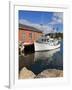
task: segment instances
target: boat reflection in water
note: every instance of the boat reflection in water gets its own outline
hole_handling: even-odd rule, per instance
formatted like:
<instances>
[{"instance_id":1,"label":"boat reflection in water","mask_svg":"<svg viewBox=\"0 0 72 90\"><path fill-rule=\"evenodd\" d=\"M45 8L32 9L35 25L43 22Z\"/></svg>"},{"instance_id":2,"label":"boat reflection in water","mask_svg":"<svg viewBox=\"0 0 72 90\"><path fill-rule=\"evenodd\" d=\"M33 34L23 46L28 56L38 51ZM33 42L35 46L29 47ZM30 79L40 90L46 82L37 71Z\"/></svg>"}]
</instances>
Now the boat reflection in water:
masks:
<instances>
[{"instance_id":1,"label":"boat reflection in water","mask_svg":"<svg viewBox=\"0 0 72 90\"><path fill-rule=\"evenodd\" d=\"M59 48L52 50L48 51L36 52L34 54L34 60L36 61L41 59L44 60L49 58L53 56L53 54L61 50L59 49L61 48Z\"/></svg>"},{"instance_id":2,"label":"boat reflection in water","mask_svg":"<svg viewBox=\"0 0 72 90\"><path fill-rule=\"evenodd\" d=\"M60 48L50 51L40 52L35 52L34 55L34 61L35 63L29 66L31 67L27 68L31 70L36 74L37 74L46 69L56 69L63 70L63 60L62 55L60 51Z\"/></svg>"}]
</instances>

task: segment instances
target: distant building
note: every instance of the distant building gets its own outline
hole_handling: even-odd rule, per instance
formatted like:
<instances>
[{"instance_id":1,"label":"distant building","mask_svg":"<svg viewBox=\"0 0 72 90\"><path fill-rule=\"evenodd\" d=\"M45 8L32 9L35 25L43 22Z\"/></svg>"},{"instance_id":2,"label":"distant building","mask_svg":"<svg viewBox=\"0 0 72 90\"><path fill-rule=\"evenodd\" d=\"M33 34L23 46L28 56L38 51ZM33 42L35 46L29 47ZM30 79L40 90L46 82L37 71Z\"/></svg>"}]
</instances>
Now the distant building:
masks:
<instances>
[{"instance_id":1,"label":"distant building","mask_svg":"<svg viewBox=\"0 0 72 90\"><path fill-rule=\"evenodd\" d=\"M33 43L35 41L43 34L42 31L41 31L38 29L34 28L34 27L21 24L19 24L19 41L25 43Z\"/></svg>"}]
</instances>

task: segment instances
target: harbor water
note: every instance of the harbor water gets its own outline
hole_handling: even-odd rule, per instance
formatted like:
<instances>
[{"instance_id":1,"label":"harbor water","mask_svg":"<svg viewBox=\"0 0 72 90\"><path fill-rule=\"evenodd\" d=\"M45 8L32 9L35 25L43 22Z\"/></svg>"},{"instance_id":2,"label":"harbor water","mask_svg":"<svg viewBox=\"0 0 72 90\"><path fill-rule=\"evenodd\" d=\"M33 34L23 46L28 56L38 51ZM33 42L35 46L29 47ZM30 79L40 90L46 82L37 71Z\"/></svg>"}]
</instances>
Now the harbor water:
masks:
<instances>
[{"instance_id":1,"label":"harbor water","mask_svg":"<svg viewBox=\"0 0 72 90\"><path fill-rule=\"evenodd\" d=\"M61 41L61 47L57 49L49 51L45 51L37 52L30 53L23 56L21 54L19 57L19 71L24 67L25 67L33 72L33 73L38 74L44 70L49 69L54 69L63 70L63 41Z\"/></svg>"}]
</instances>

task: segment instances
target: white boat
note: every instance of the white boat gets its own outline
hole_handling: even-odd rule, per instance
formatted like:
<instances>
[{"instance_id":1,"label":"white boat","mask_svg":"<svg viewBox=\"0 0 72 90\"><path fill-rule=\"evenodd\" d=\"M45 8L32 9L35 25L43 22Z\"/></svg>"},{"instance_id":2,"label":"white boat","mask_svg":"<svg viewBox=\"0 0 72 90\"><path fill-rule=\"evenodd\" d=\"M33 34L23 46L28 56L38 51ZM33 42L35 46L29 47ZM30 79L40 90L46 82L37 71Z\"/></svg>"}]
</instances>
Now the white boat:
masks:
<instances>
[{"instance_id":1,"label":"white boat","mask_svg":"<svg viewBox=\"0 0 72 90\"><path fill-rule=\"evenodd\" d=\"M35 51L41 51L52 50L60 47L60 44L58 40L56 39L51 38L48 36L44 36L40 37L36 42L34 42Z\"/></svg>"}]
</instances>

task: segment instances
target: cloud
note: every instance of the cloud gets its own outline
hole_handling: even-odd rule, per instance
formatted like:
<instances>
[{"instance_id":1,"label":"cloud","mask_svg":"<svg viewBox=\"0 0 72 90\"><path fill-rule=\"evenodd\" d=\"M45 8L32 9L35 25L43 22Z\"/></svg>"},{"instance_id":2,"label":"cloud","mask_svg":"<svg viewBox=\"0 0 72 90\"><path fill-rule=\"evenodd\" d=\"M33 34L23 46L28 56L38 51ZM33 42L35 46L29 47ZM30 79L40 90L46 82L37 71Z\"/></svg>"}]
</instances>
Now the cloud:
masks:
<instances>
[{"instance_id":1,"label":"cloud","mask_svg":"<svg viewBox=\"0 0 72 90\"><path fill-rule=\"evenodd\" d=\"M53 15L57 17L62 19L63 17L63 13L61 12L55 12Z\"/></svg>"},{"instance_id":2,"label":"cloud","mask_svg":"<svg viewBox=\"0 0 72 90\"><path fill-rule=\"evenodd\" d=\"M34 27L38 29L41 29L41 25L39 24L35 24L29 21L24 19L20 19L19 22L21 24L22 24Z\"/></svg>"},{"instance_id":3,"label":"cloud","mask_svg":"<svg viewBox=\"0 0 72 90\"><path fill-rule=\"evenodd\" d=\"M48 25L44 25L43 27L42 25L42 29L45 34L47 34L53 32L54 32L53 27L52 27Z\"/></svg>"},{"instance_id":4,"label":"cloud","mask_svg":"<svg viewBox=\"0 0 72 90\"><path fill-rule=\"evenodd\" d=\"M56 13L53 13L52 21L47 24L53 25L58 24L62 24L63 22L63 13L59 12L54 12Z\"/></svg>"},{"instance_id":5,"label":"cloud","mask_svg":"<svg viewBox=\"0 0 72 90\"><path fill-rule=\"evenodd\" d=\"M42 32L47 34L48 33L54 32L53 31L52 27L48 25L44 25L36 24L24 19L20 19L19 22L21 24L22 24L34 27L42 31L44 31Z\"/></svg>"},{"instance_id":6,"label":"cloud","mask_svg":"<svg viewBox=\"0 0 72 90\"><path fill-rule=\"evenodd\" d=\"M53 16L51 21L46 25L42 25L30 22L30 21L24 19L20 19L19 22L20 23L26 25L31 26L43 31L43 33L48 33L55 32L57 30L55 29L56 30L52 29L56 26L55 25L59 24L63 24L63 13L58 12L54 12L56 13L53 13Z\"/></svg>"},{"instance_id":7,"label":"cloud","mask_svg":"<svg viewBox=\"0 0 72 90\"><path fill-rule=\"evenodd\" d=\"M19 22L20 24L31 25L31 21L30 23L29 21L24 19L20 19Z\"/></svg>"},{"instance_id":8,"label":"cloud","mask_svg":"<svg viewBox=\"0 0 72 90\"><path fill-rule=\"evenodd\" d=\"M63 13L59 12L53 14L54 18L52 18L58 22L58 23L62 23L63 21Z\"/></svg>"},{"instance_id":9,"label":"cloud","mask_svg":"<svg viewBox=\"0 0 72 90\"><path fill-rule=\"evenodd\" d=\"M52 19L48 24L48 26L52 27L52 31L55 32L62 31L62 28L61 28L63 24L63 13L59 12L54 12L52 18Z\"/></svg>"}]
</instances>

